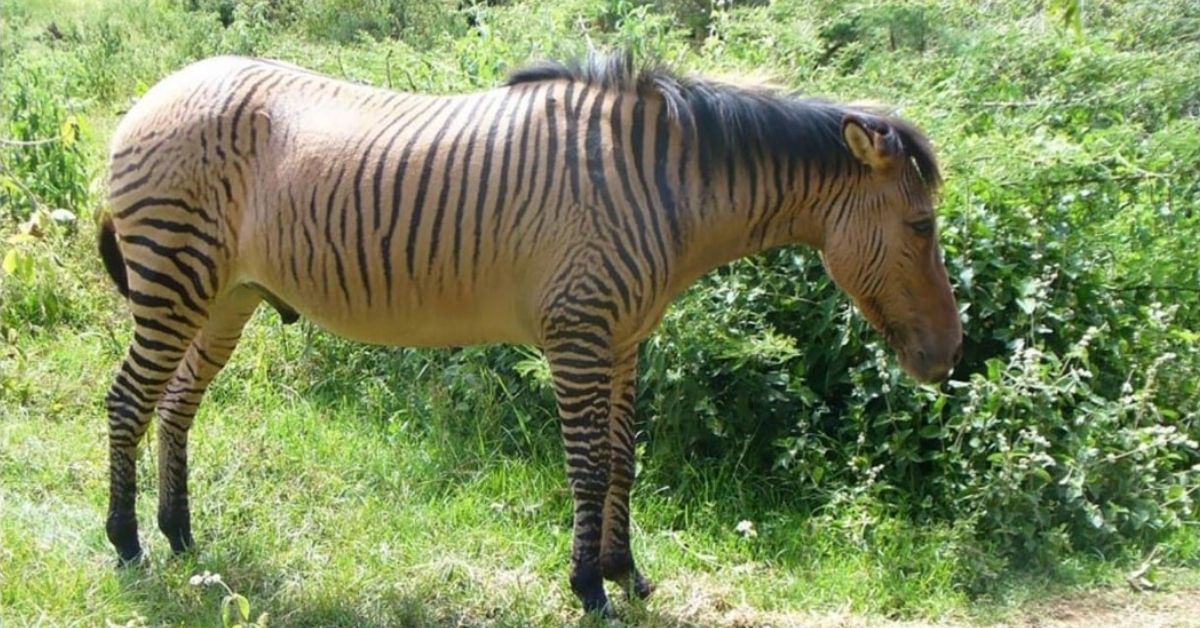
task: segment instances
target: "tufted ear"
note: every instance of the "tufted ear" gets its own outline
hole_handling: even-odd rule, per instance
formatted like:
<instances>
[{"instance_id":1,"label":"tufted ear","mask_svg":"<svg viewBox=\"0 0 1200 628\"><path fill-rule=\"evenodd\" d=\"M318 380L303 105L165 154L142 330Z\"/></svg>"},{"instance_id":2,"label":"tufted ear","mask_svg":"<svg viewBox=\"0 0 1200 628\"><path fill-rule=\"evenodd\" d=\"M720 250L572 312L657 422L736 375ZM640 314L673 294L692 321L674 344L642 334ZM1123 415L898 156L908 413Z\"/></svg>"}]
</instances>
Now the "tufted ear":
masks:
<instances>
[{"instance_id":1,"label":"tufted ear","mask_svg":"<svg viewBox=\"0 0 1200 628\"><path fill-rule=\"evenodd\" d=\"M902 152L902 145L899 137L886 121L849 112L843 119L842 131L845 142L853 155L861 162L874 170L884 170L894 165Z\"/></svg>"}]
</instances>

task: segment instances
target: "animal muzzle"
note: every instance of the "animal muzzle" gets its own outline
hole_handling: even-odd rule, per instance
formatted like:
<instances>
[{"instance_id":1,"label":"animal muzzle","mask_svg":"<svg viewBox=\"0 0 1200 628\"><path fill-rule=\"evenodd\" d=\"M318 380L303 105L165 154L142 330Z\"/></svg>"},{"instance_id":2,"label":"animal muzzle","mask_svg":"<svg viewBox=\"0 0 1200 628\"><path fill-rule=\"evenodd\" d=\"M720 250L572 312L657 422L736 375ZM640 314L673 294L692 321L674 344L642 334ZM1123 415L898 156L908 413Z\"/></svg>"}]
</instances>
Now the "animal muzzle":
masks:
<instances>
[{"instance_id":1,"label":"animal muzzle","mask_svg":"<svg viewBox=\"0 0 1200 628\"><path fill-rule=\"evenodd\" d=\"M951 325L946 328L930 333L914 335L903 349L898 352L901 364L910 375L919 381L932 384L940 383L948 378L963 355L963 347L961 327L957 325Z\"/></svg>"}]
</instances>

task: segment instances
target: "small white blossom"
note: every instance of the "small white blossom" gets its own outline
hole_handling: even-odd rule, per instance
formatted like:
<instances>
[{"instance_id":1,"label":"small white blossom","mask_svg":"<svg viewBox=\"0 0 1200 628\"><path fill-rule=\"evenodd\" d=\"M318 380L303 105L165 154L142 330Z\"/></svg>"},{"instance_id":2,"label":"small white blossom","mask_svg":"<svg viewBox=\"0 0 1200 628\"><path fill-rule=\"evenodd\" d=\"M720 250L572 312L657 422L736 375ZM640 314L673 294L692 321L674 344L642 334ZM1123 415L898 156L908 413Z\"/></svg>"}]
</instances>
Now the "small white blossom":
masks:
<instances>
[{"instance_id":1,"label":"small white blossom","mask_svg":"<svg viewBox=\"0 0 1200 628\"><path fill-rule=\"evenodd\" d=\"M735 529L739 533L745 538L753 538L757 536L757 532L752 521L746 520L742 520L737 525Z\"/></svg>"},{"instance_id":2,"label":"small white blossom","mask_svg":"<svg viewBox=\"0 0 1200 628\"><path fill-rule=\"evenodd\" d=\"M207 570L200 574L195 574L189 578L189 584L192 586L208 586L223 583L222 576L218 573L215 574Z\"/></svg>"}]
</instances>

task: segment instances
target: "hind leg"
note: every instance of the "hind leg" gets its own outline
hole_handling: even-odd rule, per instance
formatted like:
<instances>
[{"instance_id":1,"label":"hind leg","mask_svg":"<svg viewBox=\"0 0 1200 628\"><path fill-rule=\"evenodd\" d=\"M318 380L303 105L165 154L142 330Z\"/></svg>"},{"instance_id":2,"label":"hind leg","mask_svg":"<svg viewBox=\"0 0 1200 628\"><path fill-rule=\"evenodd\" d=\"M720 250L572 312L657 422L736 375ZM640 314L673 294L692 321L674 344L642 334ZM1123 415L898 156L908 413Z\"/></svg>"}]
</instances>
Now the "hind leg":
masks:
<instances>
[{"instance_id":1,"label":"hind leg","mask_svg":"<svg viewBox=\"0 0 1200 628\"><path fill-rule=\"evenodd\" d=\"M192 341L169 383L157 408L159 417L158 452L159 485L158 524L176 554L193 546L189 510L187 445L189 430L207 388L235 350L246 322L251 318L261 299L257 293L247 288L239 288L223 297L211 308L210 317Z\"/></svg>"},{"instance_id":2,"label":"hind leg","mask_svg":"<svg viewBox=\"0 0 1200 628\"><path fill-rule=\"evenodd\" d=\"M137 485L136 476L136 456L138 446L148 426L152 413L172 374L181 362L185 351L208 313L200 306L184 308L170 298L151 293L152 287L131 285L130 304L136 324L133 341L106 398L109 428L110 492L106 528L107 536L116 549L122 565L137 562L141 556L135 509Z\"/></svg>"}]
</instances>

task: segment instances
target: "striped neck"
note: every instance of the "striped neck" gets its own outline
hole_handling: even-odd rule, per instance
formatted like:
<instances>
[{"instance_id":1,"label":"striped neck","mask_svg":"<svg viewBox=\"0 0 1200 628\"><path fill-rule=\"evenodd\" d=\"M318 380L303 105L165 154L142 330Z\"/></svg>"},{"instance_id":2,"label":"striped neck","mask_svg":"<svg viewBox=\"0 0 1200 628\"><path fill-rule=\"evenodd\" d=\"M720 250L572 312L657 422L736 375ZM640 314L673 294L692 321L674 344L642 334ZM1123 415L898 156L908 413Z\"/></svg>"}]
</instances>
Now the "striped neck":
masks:
<instances>
[{"instance_id":1,"label":"striped neck","mask_svg":"<svg viewBox=\"0 0 1200 628\"><path fill-rule=\"evenodd\" d=\"M710 169L706 178L699 163L690 164L692 184L687 186L684 228L686 233L679 255L680 262L673 283L674 292L681 291L701 276L727 263L780 246L803 244L820 249L824 235L824 217L833 204L843 202L858 182L845 167L837 168L814 163L760 157Z\"/></svg>"}]
</instances>

